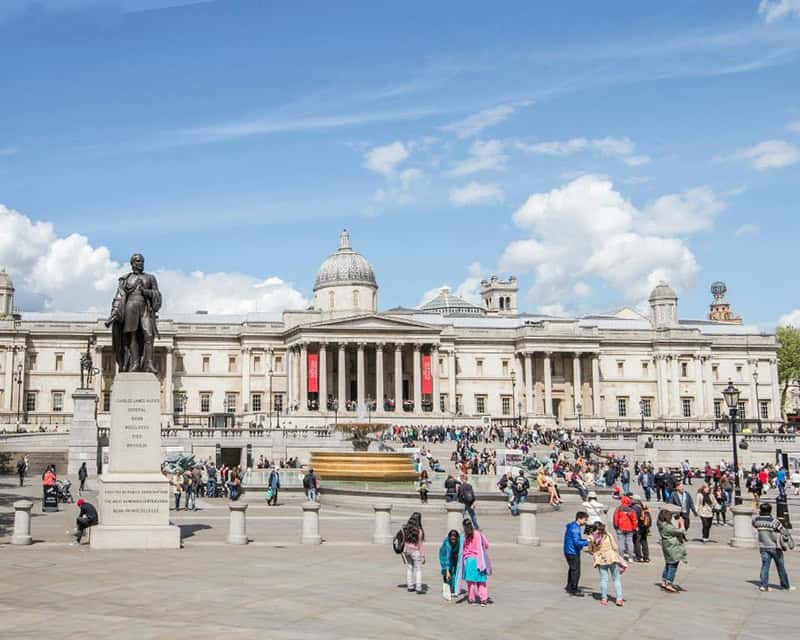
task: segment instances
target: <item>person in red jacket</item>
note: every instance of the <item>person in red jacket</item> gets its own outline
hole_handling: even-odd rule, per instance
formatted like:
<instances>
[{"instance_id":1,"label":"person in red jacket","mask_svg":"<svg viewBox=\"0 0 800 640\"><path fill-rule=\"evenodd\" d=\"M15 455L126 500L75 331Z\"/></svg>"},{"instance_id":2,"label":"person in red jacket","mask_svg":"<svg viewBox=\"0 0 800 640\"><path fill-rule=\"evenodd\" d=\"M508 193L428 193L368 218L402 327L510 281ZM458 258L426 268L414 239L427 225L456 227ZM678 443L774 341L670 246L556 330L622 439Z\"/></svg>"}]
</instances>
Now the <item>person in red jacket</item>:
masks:
<instances>
[{"instance_id":1,"label":"person in red jacket","mask_svg":"<svg viewBox=\"0 0 800 640\"><path fill-rule=\"evenodd\" d=\"M638 527L638 519L635 511L631 506L631 499L627 496L621 497L621 504L615 510L613 517L613 523L616 531L619 551L623 556L625 560L629 560L634 554L634 549L633 536Z\"/></svg>"}]
</instances>

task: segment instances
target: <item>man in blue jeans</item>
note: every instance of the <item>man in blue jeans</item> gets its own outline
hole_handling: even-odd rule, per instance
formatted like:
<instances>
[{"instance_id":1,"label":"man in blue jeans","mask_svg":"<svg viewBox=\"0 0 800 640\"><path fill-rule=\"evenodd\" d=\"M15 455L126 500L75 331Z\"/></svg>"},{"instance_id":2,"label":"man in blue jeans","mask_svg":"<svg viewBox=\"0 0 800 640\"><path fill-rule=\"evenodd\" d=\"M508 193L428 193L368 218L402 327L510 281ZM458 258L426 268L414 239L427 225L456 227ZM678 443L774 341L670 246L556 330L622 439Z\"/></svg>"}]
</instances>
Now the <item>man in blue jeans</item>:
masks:
<instances>
[{"instance_id":1,"label":"man in blue jeans","mask_svg":"<svg viewBox=\"0 0 800 640\"><path fill-rule=\"evenodd\" d=\"M762 503L759 509L759 515L753 519L752 524L757 533L761 558L760 585L759 590L763 592L769 591L769 573L771 562L775 562L780 582L781 588L794 591L796 587L790 585L789 578L785 568L783 551L781 547L780 540L790 535L785 529L781 521L771 516L772 506L768 503Z\"/></svg>"},{"instance_id":2,"label":"man in blue jeans","mask_svg":"<svg viewBox=\"0 0 800 640\"><path fill-rule=\"evenodd\" d=\"M568 566L567 584L564 590L570 595L580 597L584 595L579 588L579 584L581 572L581 567L580 554L582 549L588 545L588 541L582 538L581 533L588 520L588 513L581 511L576 513L575 520L567 524L565 532L563 550Z\"/></svg>"},{"instance_id":3,"label":"man in blue jeans","mask_svg":"<svg viewBox=\"0 0 800 640\"><path fill-rule=\"evenodd\" d=\"M524 471L520 469L518 475L514 480L512 487L513 493L512 514L516 516L519 512L519 504L527 502L528 491L530 484L528 480L524 475Z\"/></svg>"},{"instance_id":4,"label":"man in blue jeans","mask_svg":"<svg viewBox=\"0 0 800 640\"><path fill-rule=\"evenodd\" d=\"M464 506L464 514L471 519L474 529L479 529L477 518L474 508L475 499L475 495L473 487L468 481L466 476L462 474L461 478L461 482L458 489L458 496L459 500Z\"/></svg>"}]
</instances>

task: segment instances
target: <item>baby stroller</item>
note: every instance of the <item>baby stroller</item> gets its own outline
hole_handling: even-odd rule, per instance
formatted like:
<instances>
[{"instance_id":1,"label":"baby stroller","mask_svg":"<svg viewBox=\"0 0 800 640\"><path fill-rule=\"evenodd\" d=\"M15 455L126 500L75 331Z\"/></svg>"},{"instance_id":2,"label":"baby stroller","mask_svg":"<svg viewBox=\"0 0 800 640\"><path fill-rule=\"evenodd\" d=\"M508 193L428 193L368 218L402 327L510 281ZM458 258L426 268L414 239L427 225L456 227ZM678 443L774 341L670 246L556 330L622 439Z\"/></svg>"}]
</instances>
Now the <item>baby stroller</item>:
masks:
<instances>
[{"instance_id":1,"label":"baby stroller","mask_svg":"<svg viewBox=\"0 0 800 640\"><path fill-rule=\"evenodd\" d=\"M67 479L68 480L57 480L56 483L57 498L59 502L64 503L74 503L74 499L71 493L71 481Z\"/></svg>"}]
</instances>

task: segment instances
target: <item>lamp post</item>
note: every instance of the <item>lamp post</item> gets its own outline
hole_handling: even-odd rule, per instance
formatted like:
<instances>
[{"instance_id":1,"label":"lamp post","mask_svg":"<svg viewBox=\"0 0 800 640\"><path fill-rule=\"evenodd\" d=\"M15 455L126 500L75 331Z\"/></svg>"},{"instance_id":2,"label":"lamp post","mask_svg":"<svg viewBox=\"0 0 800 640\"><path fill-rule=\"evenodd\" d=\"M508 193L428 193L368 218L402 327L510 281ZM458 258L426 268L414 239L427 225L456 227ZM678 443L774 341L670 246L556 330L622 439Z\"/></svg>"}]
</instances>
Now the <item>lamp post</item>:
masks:
<instances>
[{"instance_id":1,"label":"lamp post","mask_svg":"<svg viewBox=\"0 0 800 640\"><path fill-rule=\"evenodd\" d=\"M738 410L739 397L740 393L738 389L733 386L729 378L729 383L722 393L728 408L733 451L734 479L735 492L734 505L742 505L741 492L739 474L738 455L736 439L736 421Z\"/></svg>"},{"instance_id":2,"label":"lamp post","mask_svg":"<svg viewBox=\"0 0 800 640\"><path fill-rule=\"evenodd\" d=\"M761 433L762 431L762 421L758 390L758 374L757 370L753 370L753 375L755 392L756 406L756 413L758 421L758 432Z\"/></svg>"},{"instance_id":3,"label":"lamp post","mask_svg":"<svg viewBox=\"0 0 800 640\"><path fill-rule=\"evenodd\" d=\"M272 415L274 399L273 394L273 379L274 371L271 365L268 372L269 382L269 409L268 420L269 428L271 431L272 425Z\"/></svg>"},{"instance_id":4,"label":"lamp post","mask_svg":"<svg viewBox=\"0 0 800 640\"><path fill-rule=\"evenodd\" d=\"M338 426L338 414L339 402L338 398L334 398L332 402L332 406L334 411L335 421L335 430Z\"/></svg>"},{"instance_id":5,"label":"lamp post","mask_svg":"<svg viewBox=\"0 0 800 640\"><path fill-rule=\"evenodd\" d=\"M183 415L183 428L187 428L188 424L187 414L188 402L188 394L185 390L181 390L178 395L179 395L181 403L181 408Z\"/></svg>"},{"instance_id":6,"label":"lamp post","mask_svg":"<svg viewBox=\"0 0 800 640\"><path fill-rule=\"evenodd\" d=\"M576 405L576 409L578 422L578 432L581 432L581 419L582 405L579 401Z\"/></svg>"},{"instance_id":7,"label":"lamp post","mask_svg":"<svg viewBox=\"0 0 800 640\"><path fill-rule=\"evenodd\" d=\"M515 395L515 391L516 373L513 369L510 375L512 387L512 402L511 400L512 408L512 425L516 426L516 420Z\"/></svg>"},{"instance_id":8,"label":"lamp post","mask_svg":"<svg viewBox=\"0 0 800 640\"><path fill-rule=\"evenodd\" d=\"M641 422L641 430L644 431L645 427L644 419L645 417L645 409L646 403L644 399L640 399L639 406L640 406Z\"/></svg>"},{"instance_id":9,"label":"lamp post","mask_svg":"<svg viewBox=\"0 0 800 640\"><path fill-rule=\"evenodd\" d=\"M22 385L24 377L23 374L23 365L19 364L17 367L16 372L14 376L14 381L17 385L18 392L17 407L17 429L18 431L21 420L22 394Z\"/></svg>"}]
</instances>

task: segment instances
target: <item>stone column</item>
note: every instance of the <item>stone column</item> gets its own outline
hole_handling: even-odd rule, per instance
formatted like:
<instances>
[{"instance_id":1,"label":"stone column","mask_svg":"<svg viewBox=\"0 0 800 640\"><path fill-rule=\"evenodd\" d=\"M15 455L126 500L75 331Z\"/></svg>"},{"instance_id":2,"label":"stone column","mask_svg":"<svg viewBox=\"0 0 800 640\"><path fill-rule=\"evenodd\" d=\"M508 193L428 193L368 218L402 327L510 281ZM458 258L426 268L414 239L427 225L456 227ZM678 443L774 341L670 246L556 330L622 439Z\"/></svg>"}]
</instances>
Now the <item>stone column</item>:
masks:
<instances>
[{"instance_id":1,"label":"stone column","mask_svg":"<svg viewBox=\"0 0 800 640\"><path fill-rule=\"evenodd\" d=\"M706 359L698 354L695 354L693 364L693 372L696 377L697 392L697 398L696 415L701 418L705 413L705 409L706 405L704 399L703 360Z\"/></svg>"},{"instance_id":2,"label":"stone column","mask_svg":"<svg viewBox=\"0 0 800 640\"><path fill-rule=\"evenodd\" d=\"M384 352L385 344L381 342L376 344L376 399L376 404L377 412L382 413L384 412L384 375Z\"/></svg>"},{"instance_id":3,"label":"stone column","mask_svg":"<svg viewBox=\"0 0 800 640\"><path fill-rule=\"evenodd\" d=\"M391 515L392 505L387 503L373 504L375 519L375 526L372 540L373 544L386 544L391 543L393 539L393 535L391 531Z\"/></svg>"},{"instance_id":4,"label":"stone column","mask_svg":"<svg viewBox=\"0 0 800 640\"><path fill-rule=\"evenodd\" d=\"M299 395L300 411L304 412L308 410L308 349L306 343L302 343L300 350L300 364L299 368L300 380L300 390Z\"/></svg>"},{"instance_id":5,"label":"stone column","mask_svg":"<svg viewBox=\"0 0 800 640\"><path fill-rule=\"evenodd\" d=\"M537 505L532 503L523 503L519 505L519 534L516 539L517 544L535 546L540 546L541 541L537 534L537 525L536 521L537 509Z\"/></svg>"},{"instance_id":6,"label":"stone column","mask_svg":"<svg viewBox=\"0 0 800 640\"><path fill-rule=\"evenodd\" d=\"M669 416L668 388L667 375L667 358L665 354L656 353L655 356L657 375L657 383L659 410L660 417L664 418Z\"/></svg>"},{"instance_id":7,"label":"stone column","mask_svg":"<svg viewBox=\"0 0 800 640\"><path fill-rule=\"evenodd\" d=\"M533 414L534 401L533 370L532 354L528 352L524 354L525 366L525 382L526 404L526 412L528 415Z\"/></svg>"},{"instance_id":8,"label":"stone column","mask_svg":"<svg viewBox=\"0 0 800 640\"><path fill-rule=\"evenodd\" d=\"M459 502L446 502L445 505L447 516L447 532L454 529L460 532L462 529L462 523L464 516L464 506Z\"/></svg>"},{"instance_id":9,"label":"stone column","mask_svg":"<svg viewBox=\"0 0 800 640\"><path fill-rule=\"evenodd\" d=\"M772 407L772 418L778 420L782 419L781 393L778 373L777 360L773 358L769 360L770 370L771 393Z\"/></svg>"},{"instance_id":10,"label":"stone column","mask_svg":"<svg viewBox=\"0 0 800 640\"><path fill-rule=\"evenodd\" d=\"M747 359L747 374L749 382L749 389L751 414L749 417L756 419L760 416L757 397L758 396L757 385L756 381L753 376L753 373L758 371L758 360L754 358Z\"/></svg>"},{"instance_id":11,"label":"stone column","mask_svg":"<svg viewBox=\"0 0 800 640\"><path fill-rule=\"evenodd\" d=\"M251 347L243 347L241 350L241 359L242 363L241 370L242 379L241 386L242 400L241 405L243 413L245 412L245 406L248 412L252 412L251 399Z\"/></svg>"},{"instance_id":12,"label":"stone column","mask_svg":"<svg viewBox=\"0 0 800 640\"><path fill-rule=\"evenodd\" d=\"M13 380L13 375L15 366L13 349L10 347L6 349L6 361L4 369L4 376L5 380L4 385L5 392L3 409L10 413L13 409L13 396L12 389L14 385Z\"/></svg>"},{"instance_id":13,"label":"stone column","mask_svg":"<svg viewBox=\"0 0 800 640\"><path fill-rule=\"evenodd\" d=\"M267 402L263 408L271 414L274 410L272 395L274 391L270 384L270 371L273 371L273 378L275 374L273 367L274 366L273 353L271 348L267 348L265 351L265 360L264 389L266 390Z\"/></svg>"},{"instance_id":14,"label":"stone column","mask_svg":"<svg viewBox=\"0 0 800 640\"><path fill-rule=\"evenodd\" d=\"M455 413L457 409L456 397L457 393L456 382L457 367L455 355L455 346L448 353L449 396L450 412Z\"/></svg>"},{"instance_id":15,"label":"stone column","mask_svg":"<svg viewBox=\"0 0 800 640\"><path fill-rule=\"evenodd\" d=\"M302 527L302 533L301 540L302 544L312 544L316 545L321 544L321 538L319 528L319 517L320 503L316 502L304 502L302 505L303 514Z\"/></svg>"},{"instance_id":16,"label":"stone column","mask_svg":"<svg viewBox=\"0 0 800 640\"><path fill-rule=\"evenodd\" d=\"M440 372L438 364L439 362L438 345L435 344L431 346L431 364L432 386L432 398L433 402L432 409L433 414L437 415L441 415L440 404Z\"/></svg>"},{"instance_id":17,"label":"stone column","mask_svg":"<svg viewBox=\"0 0 800 640\"><path fill-rule=\"evenodd\" d=\"M403 403L402 390L402 351L403 345L398 343L395 346L395 410L398 414L403 411L402 401Z\"/></svg>"},{"instance_id":18,"label":"stone column","mask_svg":"<svg viewBox=\"0 0 800 640\"><path fill-rule=\"evenodd\" d=\"M582 396L581 367L581 355L579 352L575 352L573 356L573 385L574 407L574 412L576 416L578 412L577 405L582 404L581 400Z\"/></svg>"},{"instance_id":19,"label":"stone column","mask_svg":"<svg viewBox=\"0 0 800 640\"><path fill-rule=\"evenodd\" d=\"M421 344L415 342L414 346L413 357L413 378L414 400L414 412L421 412Z\"/></svg>"},{"instance_id":20,"label":"stone column","mask_svg":"<svg viewBox=\"0 0 800 640\"><path fill-rule=\"evenodd\" d=\"M596 353L592 358L592 392L593 416L601 416L601 408L600 404L601 400L600 381L600 374L599 357Z\"/></svg>"},{"instance_id":21,"label":"stone column","mask_svg":"<svg viewBox=\"0 0 800 640\"><path fill-rule=\"evenodd\" d=\"M552 409L553 409L552 402L552 389L551 366L551 352L544 352L544 362L543 360L544 372L545 400L544 414L547 416L553 416Z\"/></svg>"},{"instance_id":22,"label":"stone column","mask_svg":"<svg viewBox=\"0 0 800 640\"><path fill-rule=\"evenodd\" d=\"M360 407L365 401L365 355L364 357L365 344L360 342L357 346L357 403Z\"/></svg>"},{"instance_id":23,"label":"stone column","mask_svg":"<svg viewBox=\"0 0 800 640\"><path fill-rule=\"evenodd\" d=\"M229 531L227 539L227 544L240 545L244 545L248 543L246 531L246 512L248 505L246 502L228 502L229 512Z\"/></svg>"},{"instance_id":24,"label":"stone column","mask_svg":"<svg viewBox=\"0 0 800 640\"><path fill-rule=\"evenodd\" d=\"M677 355L671 355L671 386L672 390L671 409L671 415L674 417L681 417L680 404L679 371Z\"/></svg>"},{"instance_id":25,"label":"stone column","mask_svg":"<svg viewBox=\"0 0 800 640\"><path fill-rule=\"evenodd\" d=\"M293 386L293 377L294 373L293 358L293 349L290 345L286 350L285 355L285 378L286 404L283 412L289 414L294 399Z\"/></svg>"},{"instance_id":26,"label":"stone column","mask_svg":"<svg viewBox=\"0 0 800 640\"><path fill-rule=\"evenodd\" d=\"M95 350L93 360L94 360L93 365L98 371L95 377L94 384L95 382L95 390L98 396L102 399L103 362L102 351L102 347L95 343ZM172 407L171 403L169 406Z\"/></svg>"},{"instance_id":27,"label":"stone column","mask_svg":"<svg viewBox=\"0 0 800 640\"><path fill-rule=\"evenodd\" d=\"M752 508L742 505L735 505L731 507L733 515L734 535L730 542L730 546L738 548L756 548L756 543L752 526L752 520L754 512Z\"/></svg>"},{"instance_id":28,"label":"stone column","mask_svg":"<svg viewBox=\"0 0 800 640\"><path fill-rule=\"evenodd\" d=\"M327 410L327 380L328 376L327 361L327 346L325 343L321 343L319 347L318 374L318 383L319 411L323 412Z\"/></svg>"},{"instance_id":29,"label":"stone column","mask_svg":"<svg viewBox=\"0 0 800 640\"><path fill-rule=\"evenodd\" d=\"M347 398L346 393L346 345L343 343L339 343L338 348L337 377L337 383L338 389L337 394L337 398L339 406L339 410L345 410L345 403Z\"/></svg>"},{"instance_id":30,"label":"stone column","mask_svg":"<svg viewBox=\"0 0 800 640\"><path fill-rule=\"evenodd\" d=\"M33 502L26 499L14 501L13 506L15 511L13 535L11 539L11 544L16 545L32 545L31 526L31 511L33 506Z\"/></svg>"},{"instance_id":31,"label":"stone column","mask_svg":"<svg viewBox=\"0 0 800 640\"><path fill-rule=\"evenodd\" d=\"M710 355L706 357L704 364L705 372L706 390L705 399L707 403L707 414L710 416L714 416L714 397L715 393L713 375L712 370L711 357Z\"/></svg>"}]
</instances>

